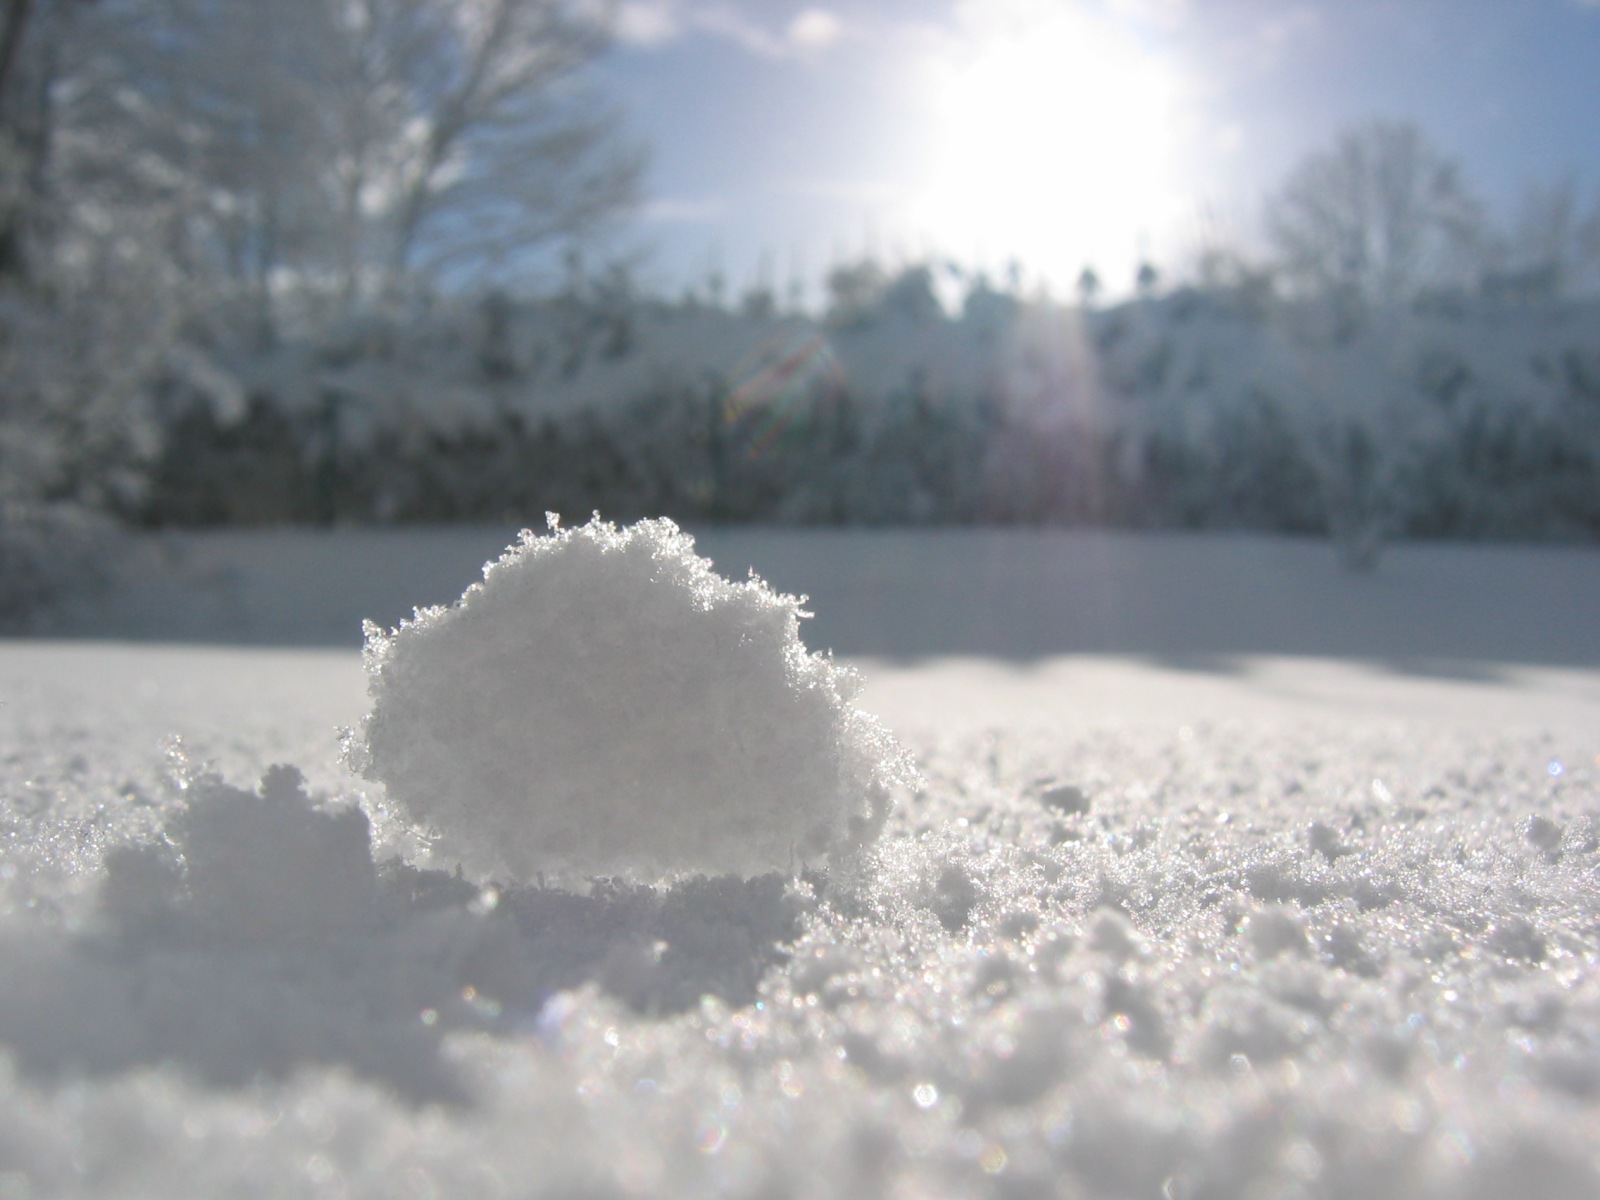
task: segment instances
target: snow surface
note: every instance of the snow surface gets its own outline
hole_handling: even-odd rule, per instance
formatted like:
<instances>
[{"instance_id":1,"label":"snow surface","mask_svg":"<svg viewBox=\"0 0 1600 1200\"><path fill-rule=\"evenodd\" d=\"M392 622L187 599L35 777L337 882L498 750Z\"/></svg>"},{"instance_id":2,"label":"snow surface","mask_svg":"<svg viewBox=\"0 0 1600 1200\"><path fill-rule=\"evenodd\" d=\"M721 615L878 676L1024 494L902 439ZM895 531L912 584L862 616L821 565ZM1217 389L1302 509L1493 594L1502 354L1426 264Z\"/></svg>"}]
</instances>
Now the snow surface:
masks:
<instances>
[{"instance_id":1,"label":"snow surface","mask_svg":"<svg viewBox=\"0 0 1600 1200\"><path fill-rule=\"evenodd\" d=\"M827 530L692 528L698 548L732 579L752 568L778 591L810 597L807 645L843 655L919 659L960 653L1026 661L1062 654L1120 654L1170 663L1217 666L1234 657L1266 654L1359 659L1407 671L1480 673L1502 662L1600 669L1600 622L1590 619L1600 586L1600 555L1592 548L1418 542L1396 545L1373 575L1351 574L1321 540L1222 534L1184 535L1038 529ZM517 534L514 528L420 528L327 531L253 530L217 534L172 532L131 539L116 587L38 623L40 634L165 641L360 647L364 618L393 627L419 606L448 605Z\"/></svg>"},{"instance_id":2,"label":"snow surface","mask_svg":"<svg viewBox=\"0 0 1600 1200\"><path fill-rule=\"evenodd\" d=\"M434 860L381 791L341 766L336 733L368 709L356 649L33 641L0 645L0 1195L673 1196L1587 1197L1600 1193L1600 726L1592 552L1397 547L1370 580L1319 574L1309 546L1264 539L1041 539L1004 612L1045 612L1103 581L1185 582L1180 597L1118 586L1110 618L1041 618L1006 638L965 605L990 565L1023 561L1015 540L971 535L939 584L926 541L838 533L830 555L812 541L749 535L736 555L700 542L730 577L752 562L781 587L813 593L812 646L849 644L867 681L859 699L913 750L927 785L893 812L865 870L596 885L587 892L463 880ZM189 574L127 586L146 601L166 588L171 626L216 621L216 586L265 627L289 630L294 596L341 584L239 570L200 587ZM867 658L879 617L839 613L825 642L826 594L890 600L860 579L871 550L889 554L928 590L907 612L918 633ZM408 543L333 535L345 578L379 578ZM1303 595L1248 644L1241 562L1271 595ZM188 542L186 565L245 563L254 545ZM1125 640L1108 647L1060 645L1110 629ZM931 614L949 611L952 641L941 649Z\"/></svg>"}]
</instances>

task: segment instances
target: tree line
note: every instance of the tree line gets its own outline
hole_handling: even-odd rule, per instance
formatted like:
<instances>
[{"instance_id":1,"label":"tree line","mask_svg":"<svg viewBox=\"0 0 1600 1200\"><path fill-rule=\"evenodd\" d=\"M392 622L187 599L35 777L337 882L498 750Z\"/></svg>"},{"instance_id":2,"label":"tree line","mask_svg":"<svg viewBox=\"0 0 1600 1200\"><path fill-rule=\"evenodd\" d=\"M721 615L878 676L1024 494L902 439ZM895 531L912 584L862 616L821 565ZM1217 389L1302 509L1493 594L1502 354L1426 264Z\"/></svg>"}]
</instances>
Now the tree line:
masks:
<instances>
[{"instance_id":1,"label":"tree line","mask_svg":"<svg viewBox=\"0 0 1600 1200\"><path fill-rule=\"evenodd\" d=\"M671 511L720 519L1110 521L1143 525L1272 523L1294 530L1326 529L1328 513L1286 501L1310 451L1358 464L1361 436L1276 437L1279 417L1243 402L1204 436L1130 439L1109 423L1039 432L1010 409L1003 388L934 403L926 380L898 379L884 396L838 391L761 457L741 457L741 419L726 406L737 379L662 379L596 412L541 408L543 397L594 363L641 355L639 327L673 306L640 295L623 267L587 271L569 249L619 219L639 193L641 157L584 70L607 46L604 6L565 0L8 0L0 36L0 506L64 504L142 522L493 517L542 506ZM1570 178L1532 188L1509 224L1494 223L1458 164L1407 123L1377 121L1350 131L1294 169L1266 204L1261 252L1213 244L1185 271L1140 264L1136 295L1146 307L1193 292L1327 354L1359 340L1383 311L1448 312L1472 303L1532 303L1585 293L1600 284L1600 211ZM886 323L958 325L967 337L1003 342L1032 317L1018 277L996 281L946 264L861 262L830 271L821 334L842 342ZM463 426L453 416L379 411L374 436L352 437L346 394L321 382L329 371L429 371L393 348L446 327L467 329L477 367L444 383L476 391L489 414ZM1127 396L1149 395L1164 351L1130 357L1113 344L1124 315L1098 313L1088 364L1102 373L1131 372ZM566 256L566 283L552 297L516 297L533 267ZM1500 523L1437 517L1419 530L1538 532L1535 517ZM784 317L773 294L757 287L740 299L736 315L758 327ZM531 321L557 331L535 370L520 339ZM1098 310L1103 284L1090 266L1079 279L1079 310ZM944 312L940 274L955 271L964 295L959 314ZM1342 395L1327 395L1325 426L1343 429ZM1570 376L1588 381L1596 369L1580 354ZM718 286L709 307L730 311Z\"/></svg>"}]
</instances>

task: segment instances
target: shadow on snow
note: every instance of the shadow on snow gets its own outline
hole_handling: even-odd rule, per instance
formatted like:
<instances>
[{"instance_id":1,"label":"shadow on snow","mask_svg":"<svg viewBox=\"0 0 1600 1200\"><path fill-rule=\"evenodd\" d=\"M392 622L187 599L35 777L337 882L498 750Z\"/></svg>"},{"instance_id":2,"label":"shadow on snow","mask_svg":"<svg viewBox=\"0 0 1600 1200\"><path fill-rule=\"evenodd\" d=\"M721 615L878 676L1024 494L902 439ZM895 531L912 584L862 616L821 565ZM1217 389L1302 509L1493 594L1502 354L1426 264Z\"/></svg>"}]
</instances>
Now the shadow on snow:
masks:
<instances>
[{"instance_id":1,"label":"shadow on snow","mask_svg":"<svg viewBox=\"0 0 1600 1200\"><path fill-rule=\"evenodd\" d=\"M108 853L95 919L76 935L33 921L0 925L0 1036L25 1072L44 1078L110 1074L167 1061L214 1085L237 1086L261 1076L282 1079L306 1064L339 1065L388 1085L414 1103L468 1101L440 1048L451 1031L539 1032L541 1011L551 994L592 983L638 1012L679 1012L711 993L736 1008L754 1001L760 979L798 933L802 901L781 876L693 878L662 888L598 880L588 895L541 887L480 888L452 874L372 859L367 818L358 808L319 808L307 797L297 770L270 770L258 794L207 777L190 783L188 803L168 825L169 842L123 847Z\"/></svg>"}]
</instances>

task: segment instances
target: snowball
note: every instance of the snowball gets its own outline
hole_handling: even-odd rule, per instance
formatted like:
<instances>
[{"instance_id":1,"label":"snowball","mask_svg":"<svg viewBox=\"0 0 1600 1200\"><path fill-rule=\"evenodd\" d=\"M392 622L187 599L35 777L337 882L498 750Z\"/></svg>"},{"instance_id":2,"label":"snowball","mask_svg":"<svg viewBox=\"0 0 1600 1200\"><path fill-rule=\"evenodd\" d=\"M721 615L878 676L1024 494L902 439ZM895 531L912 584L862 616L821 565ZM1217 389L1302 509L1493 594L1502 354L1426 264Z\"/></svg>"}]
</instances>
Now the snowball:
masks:
<instances>
[{"instance_id":1,"label":"snowball","mask_svg":"<svg viewBox=\"0 0 1600 1200\"><path fill-rule=\"evenodd\" d=\"M915 775L905 755L875 720L851 706L855 676L805 649L798 638L801 599L773 592L758 577L737 585L718 576L671 520L647 520L622 530L597 518L581 529L561 530L552 516L548 537L526 532L453 606L427 609L388 633L368 622L366 653L372 707L351 758L367 777L383 782L391 802L436 835L435 849L479 877L662 875L695 872L753 875L873 839L887 816L891 789Z\"/></svg>"}]
</instances>

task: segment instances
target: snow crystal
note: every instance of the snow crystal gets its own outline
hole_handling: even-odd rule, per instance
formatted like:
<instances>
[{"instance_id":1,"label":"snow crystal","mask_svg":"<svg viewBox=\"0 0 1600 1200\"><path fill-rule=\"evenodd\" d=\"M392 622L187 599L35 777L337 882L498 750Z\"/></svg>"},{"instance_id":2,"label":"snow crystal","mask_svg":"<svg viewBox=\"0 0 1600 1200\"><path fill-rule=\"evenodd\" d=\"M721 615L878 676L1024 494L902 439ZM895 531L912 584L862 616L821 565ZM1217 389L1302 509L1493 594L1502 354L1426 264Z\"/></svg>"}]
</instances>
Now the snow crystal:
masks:
<instances>
[{"instance_id":1,"label":"snow crystal","mask_svg":"<svg viewBox=\"0 0 1600 1200\"><path fill-rule=\"evenodd\" d=\"M736 585L693 553L693 540L669 520L647 520L622 530L597 518L582 528L523 535L454 606L423 610L390 632L366 626L372 708L351 758L405 813L437 834L437 850L476 876L520 878L701 872L754 875L872 840L884 822L892 789L915 773L887 732L848 702L857 686L853 674L805 650L797 635L802 599L773 592L757 576Z\"/></svg>"}]
</instances>

